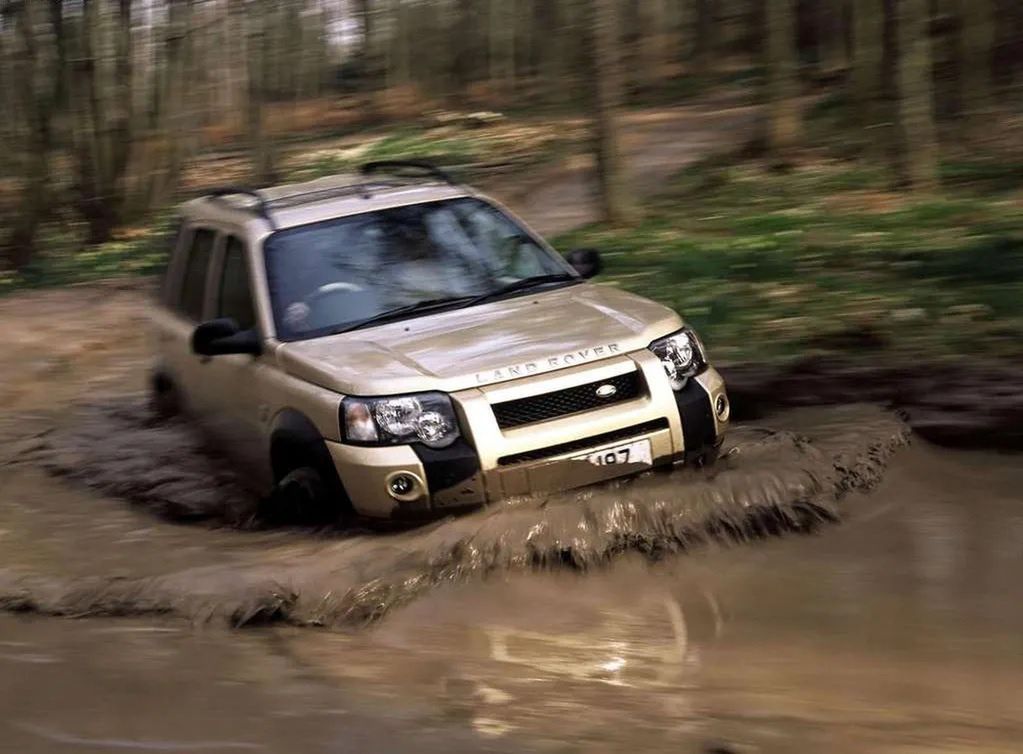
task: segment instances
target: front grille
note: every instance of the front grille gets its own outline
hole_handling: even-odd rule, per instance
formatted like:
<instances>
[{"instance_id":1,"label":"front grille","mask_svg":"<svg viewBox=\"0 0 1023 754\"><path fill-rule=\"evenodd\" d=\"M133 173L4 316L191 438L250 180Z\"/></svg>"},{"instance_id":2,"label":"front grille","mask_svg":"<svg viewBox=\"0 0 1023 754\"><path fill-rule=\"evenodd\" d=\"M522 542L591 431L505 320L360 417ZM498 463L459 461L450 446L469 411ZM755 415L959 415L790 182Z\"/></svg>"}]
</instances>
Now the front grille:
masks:
<instances>
[{"instance_id":1,"label":"front grille","mask_svg":"<svg viewBox=\"0 0 1023 754\"><path fill-rule=\"evenodd\" d=\"M499 403L492 406L499 427L503 429L512 428L562 417L576 413L597 409L635 399L641 394L642 386L639 371L635 371L619 376L540 395ZM615 392L611 396L602 398L598 394L598 390L606 385L614 386Z\"/></svg>"},{"instance_id":2,"label":"front grille","mask_svg":"<svg viewBox=\"0 0 1023 754\"><path fill-rule=\"evenodd\" d=\"M568 453L579 451L637 437L668 428L669 423L666 417L625 428L582 439L540 449L502 457L498 461L499 466L505 466L529 462L533 462L555 457Z\"/></svg>"}]
</instances>

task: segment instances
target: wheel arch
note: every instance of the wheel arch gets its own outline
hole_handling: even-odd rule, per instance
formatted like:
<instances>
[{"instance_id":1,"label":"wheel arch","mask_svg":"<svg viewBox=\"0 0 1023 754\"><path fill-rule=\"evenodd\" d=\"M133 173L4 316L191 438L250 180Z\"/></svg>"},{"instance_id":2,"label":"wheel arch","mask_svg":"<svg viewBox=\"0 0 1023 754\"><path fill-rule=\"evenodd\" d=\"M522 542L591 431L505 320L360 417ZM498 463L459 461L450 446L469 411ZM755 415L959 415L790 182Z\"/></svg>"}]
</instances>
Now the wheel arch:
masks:
<instances>
[{"instance_id":1,"label":"wheel arch","mask_svg":"<svg viewBox=\"0 0 1023 754\"><path fill-rule=\"evenodd\" d=\"M308 459L322 462L330 457L322 435L313 422L303 413L295 409L288 408L279 412L273 422L269 436L270 462L276 482L294 468L294 464Z\"/></svg>"},{"instance_id":2,"label":"wheel arch","mask_svg":"<svg viewBox=\"0 0 1023 754\"><path fill-rule=\"evenodd\" d=\"M351 509L350 499L322 434L310 418L297 409L287 408L278 413L273 422L269 437L270 462L274 483L278 482L291 471L302 466L310 466L318 471L328 488L346 508Z\"/></svg>"}]
</instances>

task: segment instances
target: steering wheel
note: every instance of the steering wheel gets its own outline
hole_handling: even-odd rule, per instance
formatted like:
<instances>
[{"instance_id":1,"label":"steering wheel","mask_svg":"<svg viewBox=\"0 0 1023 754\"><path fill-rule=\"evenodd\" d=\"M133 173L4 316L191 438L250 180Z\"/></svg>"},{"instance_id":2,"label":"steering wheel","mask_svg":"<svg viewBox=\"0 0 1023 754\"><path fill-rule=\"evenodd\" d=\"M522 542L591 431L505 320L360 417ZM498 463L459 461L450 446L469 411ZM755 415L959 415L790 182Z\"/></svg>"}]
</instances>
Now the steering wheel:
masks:
<instances>
[{"instance_id":1,"label":"steering wheel","mask_svg":"<svg viewBox=\"0 0 1023 754\"><path fill-rule=\"evenodd\" d=\"M304 297L301 303L305 308L304 325L306 329L313 329L317 326L318 320L330 311L330 306L323 306L327 300L336 296L350 296L354 294L363 293L367 290L361 285L348 282L333 282L321 286Z\"/></svg>"}]
</instances>

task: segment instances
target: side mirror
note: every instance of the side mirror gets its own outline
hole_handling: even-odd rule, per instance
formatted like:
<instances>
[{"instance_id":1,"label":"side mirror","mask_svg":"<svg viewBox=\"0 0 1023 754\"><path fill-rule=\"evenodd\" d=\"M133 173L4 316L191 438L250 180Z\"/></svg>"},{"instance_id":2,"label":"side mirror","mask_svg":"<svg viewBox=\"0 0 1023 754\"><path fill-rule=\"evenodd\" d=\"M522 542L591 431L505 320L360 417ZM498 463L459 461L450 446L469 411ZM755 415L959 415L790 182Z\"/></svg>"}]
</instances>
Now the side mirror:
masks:
<instances>
[{"instance_id":1,"label":"side mirror","mask_svg":"<svg viewBox=\"0 0 1023 754\"><path fill-rule=\"evenodd\" d=\"M193 333L191 342L193 353L204 356L211 356L235 354L246 354L257 356L262 352L262 342L256 329L242 330L234 319L216 319L198 325Z\"/></svg>"},{"instance_id":2,"label":"side mirror","mask_svg":"<svg viewBox=\"0 0 1023 754\"><path fill-rule=\"evenodd\" d=\"M599 251L591 248L575 249L566 255L566 260L584 279L589 279L599 274L603 270L603 265Z\"/></svg>"}]
</instances>

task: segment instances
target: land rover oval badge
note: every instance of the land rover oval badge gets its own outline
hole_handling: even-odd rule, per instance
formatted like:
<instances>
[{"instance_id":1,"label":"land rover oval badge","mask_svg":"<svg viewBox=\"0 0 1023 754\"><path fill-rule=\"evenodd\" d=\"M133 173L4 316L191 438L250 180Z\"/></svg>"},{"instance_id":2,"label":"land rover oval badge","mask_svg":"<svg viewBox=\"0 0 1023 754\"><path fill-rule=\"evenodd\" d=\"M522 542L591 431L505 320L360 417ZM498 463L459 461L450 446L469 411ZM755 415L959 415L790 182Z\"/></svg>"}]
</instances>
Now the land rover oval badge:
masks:
<instances>
[{"instance_id":1,"label":"land rover oval badge","mask_svg":"<svg viewBox=\"0 0 1023 754\"><path fill-rule=\"evenodd\" d=\"M612 384L604 384L597 388L596 392L596 396L601 399L611 399L618 391L616 386Z\"/></svg>"}]
</instances>

